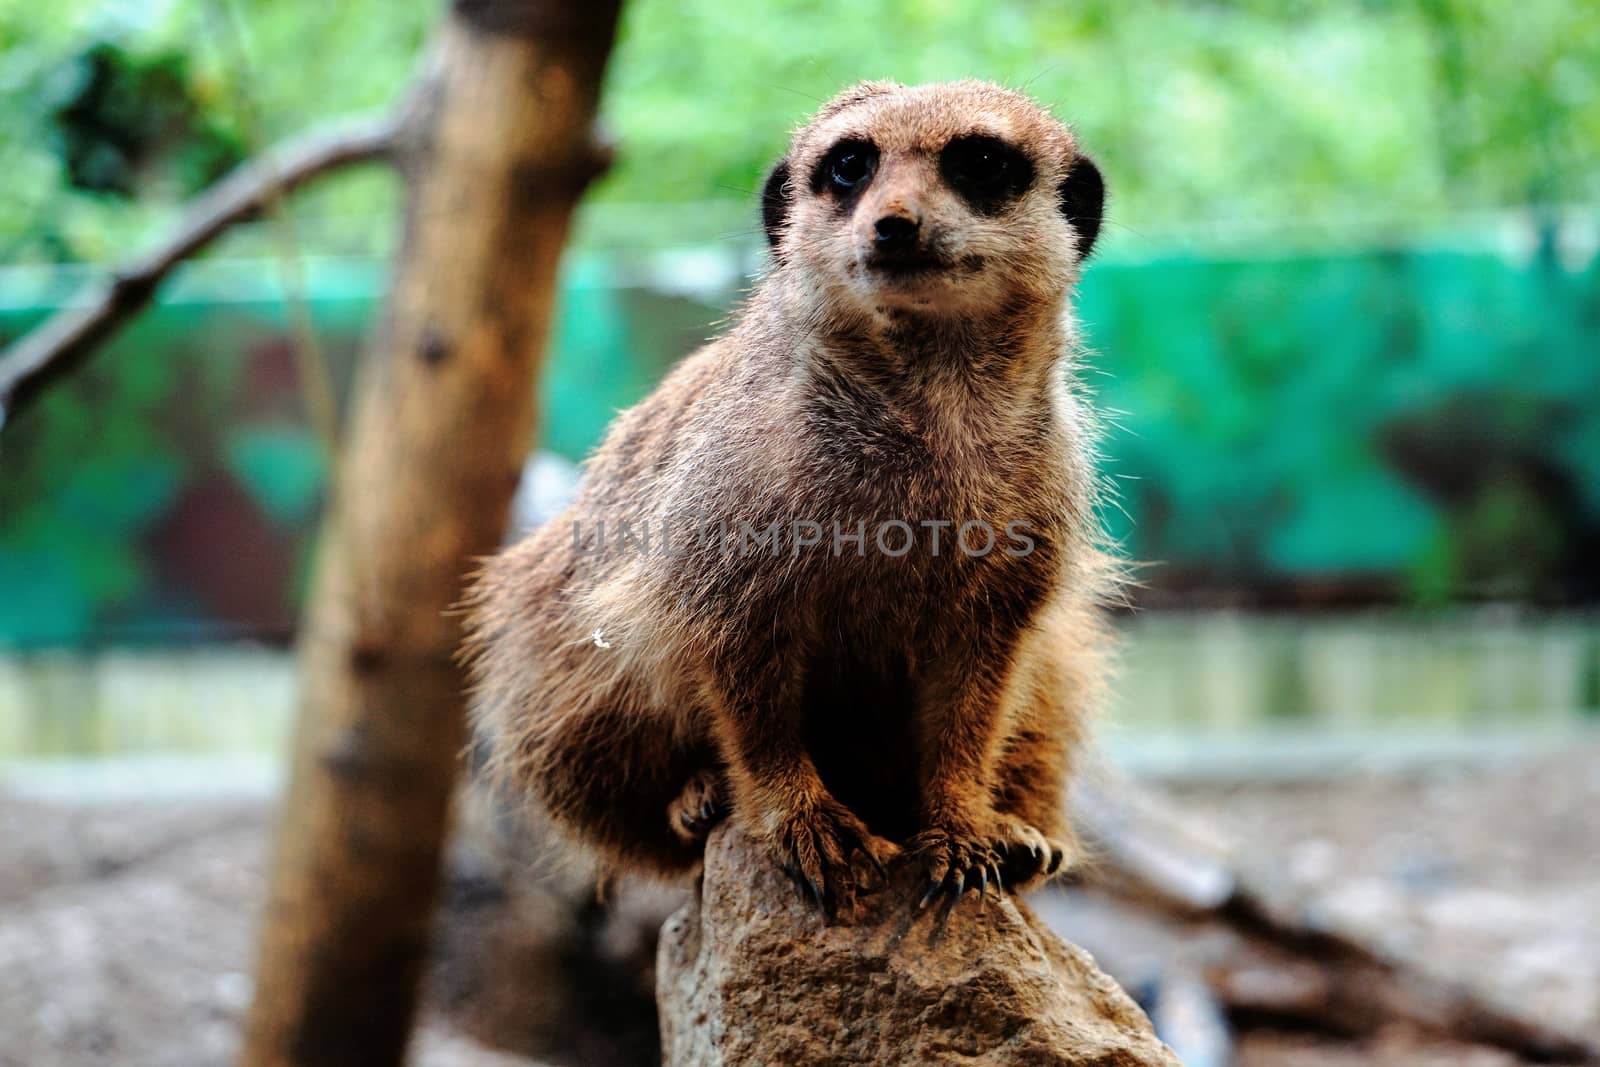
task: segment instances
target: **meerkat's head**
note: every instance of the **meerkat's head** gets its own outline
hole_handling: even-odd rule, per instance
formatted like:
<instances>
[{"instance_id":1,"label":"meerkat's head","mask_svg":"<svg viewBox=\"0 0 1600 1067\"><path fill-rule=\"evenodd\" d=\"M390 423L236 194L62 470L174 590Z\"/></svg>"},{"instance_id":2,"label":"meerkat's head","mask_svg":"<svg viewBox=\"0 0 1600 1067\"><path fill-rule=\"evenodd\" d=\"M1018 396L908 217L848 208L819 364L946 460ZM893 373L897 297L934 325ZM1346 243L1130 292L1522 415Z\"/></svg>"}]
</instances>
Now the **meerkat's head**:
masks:
<instances>
[{"instance_id":1,"label":"meerkat's head","mask_svg":"<svg viewBox=\"0 0 1600 1067\"><path fill-rule=\"evenodd\" d=\"M795 135L787 156L772 170L763 192L763 219L778 271L795 271L867 311L959 317L1021 299L1059 300L1096 242L1105 191L1098 168L1079 148L1070 129L1023 95L984 81L908 86L887 82L860 83L829 102Z\"/></svg>"}]
</instances>

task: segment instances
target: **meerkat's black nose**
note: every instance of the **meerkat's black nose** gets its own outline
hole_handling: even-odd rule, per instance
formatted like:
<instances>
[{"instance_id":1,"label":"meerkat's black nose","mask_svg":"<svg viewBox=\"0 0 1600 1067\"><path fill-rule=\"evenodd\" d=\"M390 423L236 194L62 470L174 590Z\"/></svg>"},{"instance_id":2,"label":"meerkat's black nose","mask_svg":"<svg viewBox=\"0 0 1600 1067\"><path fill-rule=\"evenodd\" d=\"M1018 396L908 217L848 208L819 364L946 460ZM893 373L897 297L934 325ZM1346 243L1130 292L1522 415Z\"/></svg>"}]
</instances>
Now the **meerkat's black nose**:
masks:
<instances>
[{"instance_id":1,"label":"meerkat's black nose","mask_svg":"<svg viewBox=\"0 0 1600 1067\"><path fill-rule=\"evenodd\" d=\"M900 250L910 248L916 240L919 229L919 221L915 218L900 214L891 214L878 219L875 224L876 245L886 250Z\"/></svg>"}]
</instances>

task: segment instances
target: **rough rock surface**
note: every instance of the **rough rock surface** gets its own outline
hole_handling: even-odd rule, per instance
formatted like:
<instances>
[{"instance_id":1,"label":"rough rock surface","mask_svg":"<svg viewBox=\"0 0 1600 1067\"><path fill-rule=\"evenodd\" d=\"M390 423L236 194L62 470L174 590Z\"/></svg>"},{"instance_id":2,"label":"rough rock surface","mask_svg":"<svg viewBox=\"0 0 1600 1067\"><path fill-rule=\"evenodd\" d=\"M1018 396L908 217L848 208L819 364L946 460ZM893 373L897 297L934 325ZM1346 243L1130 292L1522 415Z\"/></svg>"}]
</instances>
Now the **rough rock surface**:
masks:
<instances>
[{"instance_id":1,"label":"rough rock surface","mask_svg":"<svg viewBox=\"0 0 1600 1067\"><path fill-rule=\"evenodd\" d=\"M936 904L917 914L918 876L909 863L896 865L889 886L861 898L854 913L826 926L762 848L726 824L711 836L700 890L663 928L657 966L664 1063L670 1067L714 1067L726 1064L872 1064L1099 1065L1103 1067L1176 1066L1179 1060L1155 1037L1143 1012L1084 952L1058 939L1012 898L966 896L954 907Z\"/></svg>"}]
</instances>

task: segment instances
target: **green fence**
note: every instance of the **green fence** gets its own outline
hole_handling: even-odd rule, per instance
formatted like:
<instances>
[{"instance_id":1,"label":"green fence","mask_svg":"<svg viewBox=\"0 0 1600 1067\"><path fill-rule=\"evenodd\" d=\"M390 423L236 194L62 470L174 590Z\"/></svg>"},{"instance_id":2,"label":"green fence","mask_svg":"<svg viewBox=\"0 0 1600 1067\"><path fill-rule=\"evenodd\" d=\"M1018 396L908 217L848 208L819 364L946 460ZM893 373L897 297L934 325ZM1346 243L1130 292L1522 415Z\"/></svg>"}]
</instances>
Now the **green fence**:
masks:
<instances>
[{"instance_id":1,"label":"green fence","mask_svg":"<svg viewBox=\"0 0 1600 1067\"><path fill-rule=\"evenodd\" d=\"M1600 264L1552 241L1515 256L1477 248L1379 250L1296 256L1108 258L1091 266L1079 306L1093 349L1091 383L1110 416L1103 465L1118 495L1107 521L1142 567L1146 602L1445 602L1464 598L1594 602L1600 591L1600 362ZM0 441L0 643L16 646L288 633L306 571L324 467L301 418L298 383L272 264L219 261L194 265L86 371L8 427ZM720 247L638 256L579 254L569 263L545 399L545 447L581 459L617 409L640 397L672 361L709 334L743 283L749 257ZM382 287L384 269L373 261L310 263L312 312L341 386ZM0 271L0 336L15 336L67 297L78 278Z\"/></svg>"}]
</instances>

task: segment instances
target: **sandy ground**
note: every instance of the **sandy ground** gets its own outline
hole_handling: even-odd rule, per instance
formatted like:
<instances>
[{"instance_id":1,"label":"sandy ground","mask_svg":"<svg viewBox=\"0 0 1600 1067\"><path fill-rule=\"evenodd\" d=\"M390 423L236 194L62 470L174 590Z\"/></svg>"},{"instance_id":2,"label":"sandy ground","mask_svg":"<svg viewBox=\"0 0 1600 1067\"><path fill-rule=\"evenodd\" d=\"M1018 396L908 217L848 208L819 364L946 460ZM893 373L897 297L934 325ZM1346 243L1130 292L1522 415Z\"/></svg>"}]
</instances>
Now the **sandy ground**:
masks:
<instances>
[{"instance_id":1,"label":"sandy ground","mask_svg":"<svg viewBox=\"0 0 1600 1067\"><path fill-rule=\"evenodd\" d=\"M1311 889L1326 912L1456 973L1474 975L1490 992L1531 1006L1554 1022L1600 1035L1600 808L1600 748L1589 745L1551 756L1288 785L1188 786L1171 793L1189 812L1245 846L1242 854ZM0 797L0 1067L210 1067L231 1062L240 1016L250 997L254 926L262 896L269 810L261 800L72 806ZM1403 1033L1357 1045L1312 1036L1250 1032L1240 1039L1240 1067L1464 1064L1481 1067L1517 1062L1493 1051L1420 1046ZM484 1050L430 1009L412 1062L427 1067L502 1067L531 1061Z\"/></svg>"}]
</instances>

